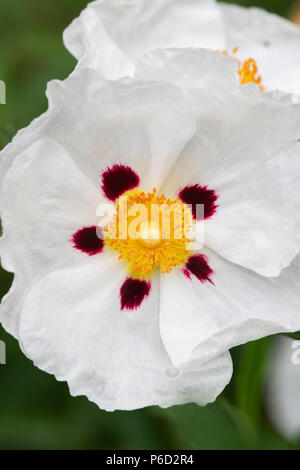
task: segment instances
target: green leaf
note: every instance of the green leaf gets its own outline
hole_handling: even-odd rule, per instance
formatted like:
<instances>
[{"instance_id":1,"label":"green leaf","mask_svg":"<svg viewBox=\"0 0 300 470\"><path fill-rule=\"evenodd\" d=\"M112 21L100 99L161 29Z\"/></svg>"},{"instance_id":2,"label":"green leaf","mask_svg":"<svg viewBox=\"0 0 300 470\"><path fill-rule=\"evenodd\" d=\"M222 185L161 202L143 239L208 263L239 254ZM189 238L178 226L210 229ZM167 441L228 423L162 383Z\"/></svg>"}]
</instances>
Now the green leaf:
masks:
<instances>
[{"instance_id":1,"label":"green leaf","mask_svg":"<svg viewBox=\"0 0 300 470\"><path fill-rule=\"evenodd\" d=\"M215 403L202 407L195 404L182 405L162 410L157 409L156 412L161 414L166 418L171 421L174 436L177 441L181 443L180 448L185 449L215 450L218 449L245 449L252 448L256 440L256 436L247 417L241 411L236 409L222 397L218 399Z\"/></svg>"}]
</instances>

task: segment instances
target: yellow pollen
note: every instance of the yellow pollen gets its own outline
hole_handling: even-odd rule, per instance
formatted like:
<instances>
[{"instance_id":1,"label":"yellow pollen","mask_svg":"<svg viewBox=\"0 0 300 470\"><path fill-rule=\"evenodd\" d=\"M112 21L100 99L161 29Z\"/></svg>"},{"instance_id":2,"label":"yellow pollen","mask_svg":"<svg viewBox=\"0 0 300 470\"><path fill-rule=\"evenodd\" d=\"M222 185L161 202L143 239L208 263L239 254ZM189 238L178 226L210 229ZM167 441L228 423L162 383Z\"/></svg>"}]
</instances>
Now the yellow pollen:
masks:
<instances>
[{"instance_id":1,"label":"yellow pollen","mask_svg":"<svg viewBox=\"0 0 300 470\"><path fill-rule=\"evenodd\" d=\"M238 72L240 80L241 85L247 84L252 82L256 84L262 92L264 88L262 84L262 79L258 72L258 68L256 62L253 58L250 58L242 62L238 59ZM233 49L232 55L235 56L238 51L238 46ZM225 51L220 52L224 55L229 56L229 52Z\"/></svg>"},{"instance_id":2,"label":"yellow pollen","mask_svg":"<svg viewBox=\"0 0 300 470\"><path fill-rule=\"evenodd\" d=\"M104 229L105 245L111 248L119 253L119 258L127 262L130 275L135 278L146 279L156 268L160 268L162 273L168 273L176 266L184 265L190 255L186 245L191 241L188 237L193 223L192 211L180 200L167 198L164 194L159 195L154 187L152 192L146 193L139 189L129 191L122 195L116 202L116 212L113 218Z\"/></svg>"}]
</instances>

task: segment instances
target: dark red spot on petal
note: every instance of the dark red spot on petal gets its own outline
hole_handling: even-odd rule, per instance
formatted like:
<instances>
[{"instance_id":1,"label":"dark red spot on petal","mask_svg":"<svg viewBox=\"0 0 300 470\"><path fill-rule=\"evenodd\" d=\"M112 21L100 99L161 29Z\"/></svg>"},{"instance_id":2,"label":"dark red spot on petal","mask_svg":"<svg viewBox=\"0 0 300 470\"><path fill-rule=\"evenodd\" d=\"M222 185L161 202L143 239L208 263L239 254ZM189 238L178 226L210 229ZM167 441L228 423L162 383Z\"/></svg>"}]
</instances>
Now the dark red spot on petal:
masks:
<instances>
[{"instance_id":1,"label":"dark red spot on petal","mask_svg":"<svg viewBox=\"0 0 300 470\"><path fill-rule=\"evenodd\" d=\"M74 233L71 240L74 247L91 256L101 252L103 249L104 243L103 239L99 238L98 233L99 228L95 226L88 226L90 227L85 227L81 229Z\"/></svg>"},{"instance_id":2,"label":"dark red spot on petal","mask_svg":"<svg viewBox=\"0 0 300 470\"><path fill-rule=\"evenodd\" d=\"M217 203L218 196L215 191L210 189L206 186L201 186L197 184L191 186L187 186L181 190L178 194L179 198L186 204L192 205L192 209L193 217L197 220L206 219L214 215L216 211L217 207L216 201ZM197 205L204 205L204 207L201 211L201 206L197 209Z\"/></svg>"},{"instance_id":3,"label":"dark red spot on petal","mask_svg":"<svg viewBox=\"0 0 300 470\"><path fill-rule=\"evenodd\" d=\"M111 200L114 201L119 197L125 192L138 186L140 181L139 176L128 166L115 164L113 167L107 169L102 175L102 189L106 197Z\"/></svg>"},{"instance_id":4,"label":"dark red spot on petal","mask_svg":"<svg viewBox=\"0 0 300 470\"><path fill-rule=\"evenodd\" d=\"M208 281L213 284L214 284L210 277L215 273L210 267L208 263L208 259L205 255L201 254L197 254L190 257L187 262L183 269L183 273L191 280L191 273L199 279L201 283Z\"/></svg>"},{"instance_id":5,"label":"dark red spot on petal","mask_svg":"<svg viewBox=\"0 0 300 470\"><path fill-rule=\"evenodd\" d=\"M120 290L121 304L121 309L125 309L132 310L137 309L141 304L144 298L148 296L151 288L151 283L143 280L128 278L123 284Z\"/></svg>"}]
</instances>

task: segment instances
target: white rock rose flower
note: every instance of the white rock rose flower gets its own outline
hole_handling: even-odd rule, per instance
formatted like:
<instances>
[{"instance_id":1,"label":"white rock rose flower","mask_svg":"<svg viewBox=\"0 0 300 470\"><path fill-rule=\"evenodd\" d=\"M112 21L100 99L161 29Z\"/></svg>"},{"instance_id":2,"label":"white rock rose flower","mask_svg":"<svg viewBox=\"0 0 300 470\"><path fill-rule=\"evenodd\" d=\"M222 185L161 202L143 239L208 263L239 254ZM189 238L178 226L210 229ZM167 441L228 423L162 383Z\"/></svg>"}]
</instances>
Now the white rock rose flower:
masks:
<instances>
[{"instance_id":1,"label":"white rock rose flower","mask_svg":"<svg viewBox=\"0 0 300 470\"><path fill-rule=\"evenodd\" d=\"M217 50L236 57L239 62L239 76L242 84L254 81L266 90L277 89L300 94L300 28L284 19L258 8L247 8L217 2L213 0L99 0L89 4L79 17L67 28L64 34L65 45L80 62L86 66L96 68L107 78L118 78L126 75L133 76L137 62L146 53L157 48L184 47L203 47Z\"/></svg>"},{"instance_id":2,"label":"white rock rose flower","mask_svg":"<svg viewBox=\"0 0 300 470\"><path fill-rule=\"evenodd\" d=\"M279 97L270 92L262 92L257 84L240 85L237 60L204 48L171 48L149 52L136 64L134 76L111 81L102 77L99 68L81 64L67 80L51 82L48 88L49 110L20 133L1 153L0 180L0 207L4 233L0 243L2 266L15 274L13 286L2 302L0 317L3 326L18 339L24 352L40 368L68 382L72 395L83 394L106 410L133 409L153 404L165 406L192 401L203 404L213 401L230 379L232 366L228 349L244 342L281 331L300 330L299 302L300 240L299 186L300 168L300 106L291 103L291 95L284 93ZM131 211L138 206L142 216L131 233L137 214ZM158 219L151 214L152 205L160 210ZM182 221L188 229L178 236ZM165 221L170 230L165 238Z\"/></svg>"}]
</instances>

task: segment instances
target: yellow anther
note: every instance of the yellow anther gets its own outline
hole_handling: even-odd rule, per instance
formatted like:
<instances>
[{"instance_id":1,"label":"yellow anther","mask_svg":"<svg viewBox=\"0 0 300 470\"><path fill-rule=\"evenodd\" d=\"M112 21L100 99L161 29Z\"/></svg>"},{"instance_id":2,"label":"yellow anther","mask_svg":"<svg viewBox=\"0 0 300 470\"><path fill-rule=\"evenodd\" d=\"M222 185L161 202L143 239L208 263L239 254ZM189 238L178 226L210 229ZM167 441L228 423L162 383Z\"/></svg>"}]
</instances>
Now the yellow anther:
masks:
<instances>
[{"instance_id":1,"label":"yellow anther","mask_svg":"<svg viewBox=\"0 0 300 470\"><path fill-rule=\"evenodd\" d=\"M238 72L240 80L240 84L244 85L252 82L256 84L262 92L264 88L262 84L262 79L258 72L258 68L256 62L253 58L249 58L248 60L242 61L238 59ZM232 52L232 56L236 56L239 48L235 47ZM222 55L229 56L229 52L225 50L223 51L219 51Z\"/></svg>"}]
</instances>

